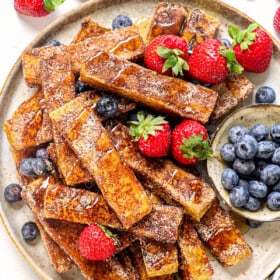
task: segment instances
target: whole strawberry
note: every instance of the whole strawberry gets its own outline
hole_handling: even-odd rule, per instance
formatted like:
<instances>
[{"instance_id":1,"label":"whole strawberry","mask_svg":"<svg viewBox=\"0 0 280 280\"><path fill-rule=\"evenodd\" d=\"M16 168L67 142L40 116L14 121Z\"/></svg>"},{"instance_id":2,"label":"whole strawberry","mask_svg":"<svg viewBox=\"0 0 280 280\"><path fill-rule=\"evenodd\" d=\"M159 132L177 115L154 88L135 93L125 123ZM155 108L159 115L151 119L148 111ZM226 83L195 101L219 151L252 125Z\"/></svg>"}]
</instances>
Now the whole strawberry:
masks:
<instances>
[{"instance_id":1,"label":"whole strawberry","mask_svg":"<svg viewBox=\"0 0 280 280\"><path fill-rule=\"evenodd\" d=\"M173 156L179 163L187 165L193 165L197 163L201 160L204 160L212 156L212 150L209 143L207 130L202 124L194 120L187 120L189 119L183 121L173 129L172 135L172 142L171 147Z\"/></svg>"},{"instance_id":2,"label":"whole strawberry","mask_svg":"<svg viewBox=\"0 0 280 280\"><path fill-rule=\"evenodd\" d=\"M174 35L161 35L154 38L147 46L145 51L144 60L145 64L148 68L157 72L157 73L172 76L184 76L184 70L188 70L188 66L187 62L188 56L188 46L186 41L182 38L178 36Z\"/></svg>"},{"instance_id":3,"label":"whole strawberry","mask_svg":"<svg viewBox=\"0 0 280 280\"><path fill-rule=\"evenodd\" d=\"M137 115L137 121L130 121L130 134L134 137L134 141L137 141L137 146L142 154L148 157L159 158L167 155L168 154L171 142L171 131L170 126L166 120L161 116L155 117L151 115L144 116L140 111Z\"/></svg>"},{"instance_id":4,"label":"whole strawberry","mask_svg":"<svg viewBox=\"0 0 280 280\"><path fill-rule=\"evenodd\" d=\"M215 39L207 39L196 47L193 51L188 60L189 68L189 74L192 78L201 82L207 83L214 84L221 82L228 76L229 72L241 73L243 69L236 61L234 54L231 50L226 48L219 40Z\"/></svg>"},{"instance_id":5,"label":"whole strawberry","mask_svg":"<svg viewBox=\"0 0 280 280\"><path fill-rule=\"evenodd\" d=\"M243 30L239 30L239 28L233 25L230 25L228 30L229 34L233 40L233 48L237 61L243 66L245 71L257 73L261 73L267 70L270 64L273 52L273 43L269 35L262 29L258 27L258 24L254 23L249 25L247 29Z\"/></svg>"},{"instance_id":6,"label":"whole strawberry","mask_svg":"<svg viewBox=\"0 0 280 280\"><path fill-rule=\"evenodd\" d=\"M114 235L103 226L98 224L91 224L93 225L86 226L81 233L79 239L79 250L82 256L89 260L93 260L97 261L104 260L110 257L115 253L116 249L117 240L116 240Z\"/></svg>"},{"instance_id":7,"label":"whole strawberry","mask_svg":"<svg viewBox=\"0 0 280 280\"><path fill-rule=\"evenodd\" d=\"M48 15L49 13L54 11L56 6L64 2L66 0L14 0L14 7L17 12L24 15L29 16L36 17L40 17Z\"/></svg>"},{"instance_id":8,"label":"whole strawberry","mask_svg":"<svg viewBox=\"0 0 280 280\"><path fill-rule=\"evenodd\" d=\"M273 26L275 31L279 36L280 34L280 7L278 7L274 15L273 22Z\"/></svg>"}]
</instances>

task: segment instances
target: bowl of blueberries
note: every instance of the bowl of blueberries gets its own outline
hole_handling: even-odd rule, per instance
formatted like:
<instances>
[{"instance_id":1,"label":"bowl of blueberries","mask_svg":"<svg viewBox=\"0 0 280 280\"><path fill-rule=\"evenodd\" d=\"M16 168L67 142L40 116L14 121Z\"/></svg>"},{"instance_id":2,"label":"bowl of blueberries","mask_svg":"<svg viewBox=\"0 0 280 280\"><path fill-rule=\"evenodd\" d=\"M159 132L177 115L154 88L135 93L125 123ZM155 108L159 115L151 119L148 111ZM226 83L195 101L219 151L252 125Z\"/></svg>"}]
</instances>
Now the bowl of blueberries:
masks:
<instances>
[{"instance_id":1,"label":"bowl of blueberries","mask_svg":"<svg viewBox=\"0 0 280 280\"><path fill-rule=\"evenodd\" d=\"M240 108L228 116L219 126L213 136L211 142L214 156L207 161L207 169L209 177L218 194L222 200L231 210L248 219L258 221L275 221L280 220L280 106L272 104L258 104Z\"/></svg>"}]
</instances>

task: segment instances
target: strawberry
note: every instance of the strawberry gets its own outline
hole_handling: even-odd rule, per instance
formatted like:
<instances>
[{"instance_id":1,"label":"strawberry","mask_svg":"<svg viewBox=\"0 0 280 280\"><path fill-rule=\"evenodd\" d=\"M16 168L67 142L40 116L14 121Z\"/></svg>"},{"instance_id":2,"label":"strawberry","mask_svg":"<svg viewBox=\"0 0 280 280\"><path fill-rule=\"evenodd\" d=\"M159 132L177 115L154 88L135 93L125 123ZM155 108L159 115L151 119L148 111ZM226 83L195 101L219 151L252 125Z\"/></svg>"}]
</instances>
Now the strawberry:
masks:
<instances>
[{"instance_id":1,"label":"strawberry","mask_svg":"<svg viewBox=\"0 0 280 280\"><path fill-rule=\"evenodd\" d=\"M199 162L199 160L204 160L212 156L212 150L209 143L207 130L202 124L194 120L190 120L186 119L181 122L180 124L175 127L172 133L172 142L171 146L172 152L173 157L180 163L187 165L193 165Z\"/></svg>"},{"instance_id":2,"label":"strawberry","mask_svg":"<svg viewBox=\"0 0 280 280\"><path fill-rule=\"evenodd\" d=\"M94 261L104 260L110 257L114 254L116 250L116 246L118 242L114 235L107 229L103 226L98 224L91 224L93 225L86 226L81 233L79 237L79 250L82 256L90 260L96 260Z\"/></svg>"},{"instance_id":3,"label":"strawberry","mask_svg":"<svg viewBox=\"0 0 280 280\"><path fill-rule=\"evenodd\" d=\"M134 141L136 141L139 149L142 154L148 157L159 158L167 155L168 153L171 141L171 131L170 126L166 120L161 116L155 117L151 115L144 116L140 111L137 115L137 121L130 121L130 134L134 137Z\"/></svg>"},{"instance_id":4,"label":"strawberry","mask_svg":"<svg viewBox=\"0 0 280 280\"><path fill-rule=\"evenodd\" d=\"M229 72L241 73L243 69L236 61L234 54L231 50L226 48L219 40L215 39L207 39L196 47L193 51L188 60L189 68L189 74L192 78L201 82L207 83L214 84L221 82L228 76Z\"/></svg>"},{"instance_id":5,"label":"strawberry","mask_svg":"<svg viewBox=\"0 0 280 280\"><path fill-rule=\"evenodd\" d=\"M49 13L54 11L56 6L64 2L66 0L14 0L14 7L17 12L24 15L29 16L36 17L40 17L48 15Z\"/></svg>"},{"instance_id":6,"label":"strawberry","mask_svg":"<svg viewBox=\"0 0 280 280\"><path fill-rule=\"evenodd\" d=\"M237 61L243 66L245 71L257 73L261 73L267 70L268 66L269 67L272 56L273 50L273 44L272 40L268 34L262 29L258 27L258 24L254 23L249 25L247 29L241 30L237 27L233 25L229 25L228 31L230 36L233 40L233 45L232 45Z\"/></svg>"},{"instance_id":7,"label":"strawberry","mask_svg":"<svg viewBox=\"0 0 280 280\"><path fill-rule=\"evenodd\" d=\"M188 56L188 46L186 41L182 38L178 36L174 35L161 35L154 38L147 46L145 51L144 60L146 67L157 72L161 74L172 76L172 75L177 76L179 75L182 76L184 75L184 70L188 70L188 66L187 62Z\"/></svg>"},{"instance_id":8,"label":"strawberry","mask_svg":"<svg viewBox=\"0 0 280 280\"><path fill-rule=\"evenodd\" d=\"M279 6L274 15L273 22L273 26L275 31L279 36L280 34L280 8Z\"/></svg>"}]
</instances>

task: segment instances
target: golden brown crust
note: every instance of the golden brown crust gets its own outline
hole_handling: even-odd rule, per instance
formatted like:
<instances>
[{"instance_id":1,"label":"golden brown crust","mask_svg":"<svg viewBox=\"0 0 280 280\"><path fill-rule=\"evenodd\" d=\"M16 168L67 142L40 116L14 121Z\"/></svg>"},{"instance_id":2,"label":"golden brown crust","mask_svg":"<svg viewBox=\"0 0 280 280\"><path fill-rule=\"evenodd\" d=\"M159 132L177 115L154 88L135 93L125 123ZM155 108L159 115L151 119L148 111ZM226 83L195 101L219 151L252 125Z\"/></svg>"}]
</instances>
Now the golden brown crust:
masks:
<instances>
[{"instance_id":1,"label":"golden brown crust","mask_svg":"<svg viewBox=\"0 0 280 280\"><path fill-rule=\"evenodd\" d=\"M154 160L145 158L138 150L131 139L128 128L120 123L109 128L108 129L111 138L117 150L128 165L137 173L151 181L157 188L161 189L177 202L184 207L185 211L195 220L199 220L210 207L215 197L215 194L211 187L201 180L192 174L187 172L168 160Z\"/></svg>"},{"instance_id":2,"label":"golden brown crust","mask_svg":"<svg viewBox=\"0 0 280 280\"><path fill-rule=\"evenodd\" d=\"M209 260L206 254L205 248L202 244L190 220L185 216L185 217L181 225L178 241L178 245L180 264L180 270L183 280L206 280L210 279L214 272L212 268Z\"/></svg>"},{"instance_id":3,"label":"golden brown crust","mask_svg":"<svg viewBox=\"0 0 280 280\"><path fill-rule=\"evenodd\" d=\"M153 17L151 23L150 29L148 35L148 42L160 35L168 34L167 35L171 34L178 35L185 20L186 14L187 12L184 6L180 4L170 3L165 2L161 2L157 4L157 5L154 11Z\"/></svg>"},{"instance_id":4,"label":"golden brown crust","mask_svg":"<svg viewBox=\"0 0 280 280\"><path fill-rule=\"evenodd\" d=\"M96 88L99 88L144 104L156 110L185 118L191 118L199 121L203 123L207 122L214 108L216 102L217 96L216 92L206 88L186 82L181 79L160 75L153 71L126 60L122 60L111 54L101 51L97 51L87 63L83 65L80 74L80 79L84 82Z\"/></svg>"},{"instance_id":5,"label":"golden brown crust","mask_svg":"<svg viewBox=\"0 0 280 280\"><path fill-rule=\"evenodd\" d=\"M199 234L203 241L207 244L210 249L212 253L223 266L231 266L235 265L241 261L252 253L252 251L242 236L235 222L228 212L221 208L217 199L211 207L204 216L198 223L195 223L195 226Z\"/></svg>"},{"instance_id":6,"label":"golden brown crust","mask_svg":"<svg viewBox=\"0 0 280 280\"><path fill-rule=\"evenodd\" d=\"M143 188L133 173L126 164L123 163L119 155L112 144L108 134L102 125L98 117L91 108L85 108L77 118L73 118L72 101L64 106L54 111L50 114L51 118L61 133L67 140L71 147L93 176L105 199L109 205L116 213L125 228L128 228L141 219L152 210L152 206Z\"/></svg>"}]
</instances>

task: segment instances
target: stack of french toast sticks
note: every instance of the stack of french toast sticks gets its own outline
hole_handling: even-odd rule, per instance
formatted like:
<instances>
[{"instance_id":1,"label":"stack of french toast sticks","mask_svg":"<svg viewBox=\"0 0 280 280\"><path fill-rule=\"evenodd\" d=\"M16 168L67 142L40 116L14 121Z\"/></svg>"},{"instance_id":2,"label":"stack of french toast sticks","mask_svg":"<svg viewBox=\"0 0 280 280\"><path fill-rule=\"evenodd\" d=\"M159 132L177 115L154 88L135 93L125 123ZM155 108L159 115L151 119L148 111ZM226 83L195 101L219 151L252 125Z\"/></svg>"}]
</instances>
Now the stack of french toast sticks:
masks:
<instances>
[{"instance_id":1,"label":"stack of french toast sticks","mask_svg":"<svg viewBox=\"0 0 280 280\"><path fill-rule=\"evenodd\" d=\"M250 95L254 87L242 74L229 76L226 81L208 88L176 78L160 75L142 66L145 44L160 34L179 34L188 41L190 48L215 35L220 26L218 20L198 8L191 10L179 4L158 3L154 11L147 36L143 39L136 25L112 31L87 18L82 21L81 28L70 45L44 46L25 50L22 56L23 73L27 86L36 88L31 97L20 105L4 126L17 169L22 159L33 156L38 148L46 147L54 167L48 176L34 177L19 175L23 187L22 196L31 209L46 249L55 270L61 274L76 266L86 279L103 280L128 279L174 279L178 272L183 279L210 279L214 273L204 246L208 247L215 258L225 267L236 265L253 252L244 239L230 214L222 208L212 188L196 173L188 171L167 158L158 160L147 158L140 153L132 140L125 122L126 113L142 104L159 112L181 118L191 118L205 124L221 118ZM86 225L98 223L110 228L118 237L119 243L116 254L108 260L95 262L86 259L79 254L78 237ZM107 121L95 112L95 105L104 91L117 96L119 102L118 115ZM78 94L74 93L77 77L94 89ZM91 190L83 186L94 186Z\"/></svg>"}]
</instances>

